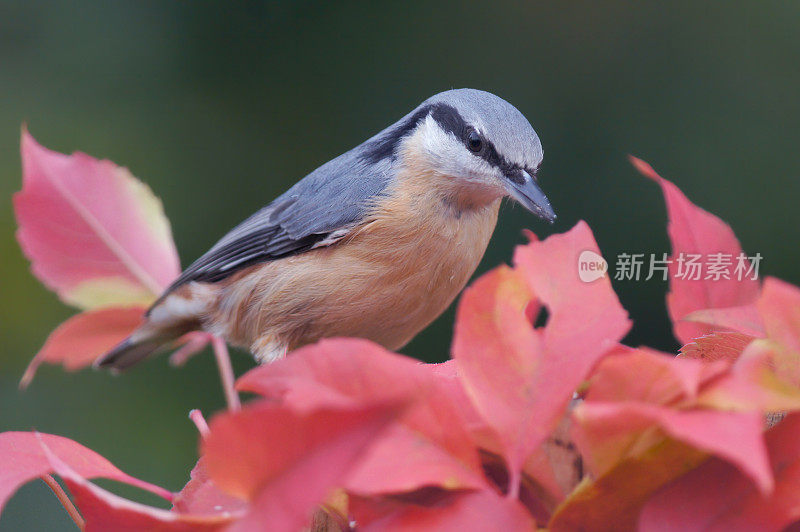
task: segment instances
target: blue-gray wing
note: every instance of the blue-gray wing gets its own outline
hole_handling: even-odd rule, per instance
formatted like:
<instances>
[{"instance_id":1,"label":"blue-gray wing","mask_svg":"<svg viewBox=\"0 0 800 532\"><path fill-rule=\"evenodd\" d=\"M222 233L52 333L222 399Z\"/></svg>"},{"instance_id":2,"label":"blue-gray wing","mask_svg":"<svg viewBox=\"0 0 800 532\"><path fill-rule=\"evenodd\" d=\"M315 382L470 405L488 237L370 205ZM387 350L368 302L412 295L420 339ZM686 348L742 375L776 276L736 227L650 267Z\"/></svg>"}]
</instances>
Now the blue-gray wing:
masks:
<instances>
[{"instance_id":1,"label":"blue-gray wing","mask_svg":"<svg viewBox=\"0 0 800 532\"><path fill-rule=\"evenodd\" d=\"M167 290L162 298L181 285L192 281L213 282L219 281L248 266L304 252L313 248L332 244L363 223L376 198L385 194L393 178L399 144L431 110L431 105L424 102L418 108L357 147L325 164L304 178L270 204L259 211L228 233L207 252L185 270Z\"/></svg>"},{"instance_id":2,"label":"blue-gray wing","mask_svg":"<svg viewBox=\"0 0 800 532\"><path fill-rule=\"evenodd\" d=\"M389 182L391 161L387 160L376 163L366 160L355 149L322 166L301 180L285 193L230 231L207 252L187 268L170 287L165 294L186 283L194 281L217 282L250 265L298 254L319 246L329 245L342 238L362 223L373 200L384 192Z\"/></svg>"}]
</instances>

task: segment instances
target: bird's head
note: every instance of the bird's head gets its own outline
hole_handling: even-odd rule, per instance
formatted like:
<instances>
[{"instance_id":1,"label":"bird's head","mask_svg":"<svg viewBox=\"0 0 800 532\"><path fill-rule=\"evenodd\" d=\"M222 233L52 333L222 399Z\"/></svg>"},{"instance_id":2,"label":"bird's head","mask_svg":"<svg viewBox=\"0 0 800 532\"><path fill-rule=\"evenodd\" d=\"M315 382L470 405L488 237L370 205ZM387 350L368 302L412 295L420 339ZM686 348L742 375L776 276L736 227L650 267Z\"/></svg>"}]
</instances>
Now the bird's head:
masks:
<instances>
[{"instance_id":1,"label":"bird's head","mask_svg":"<svg viewBox=\"0 0 800 532\"><path fill-rule=\"evenodd\" d=\"M527 119L513 106L504 100L488 92L471 89L458 89L440 93L423 102L417 109L395 125L394 135L403 137L403 143L414 148L416 164L424 166L440 179L447 181L461 195L492 199L509 196L541 218L553 222L556 216L547 198L538 185L536 175L544 156L539 138Z\"/></svg>"}]
</instances>

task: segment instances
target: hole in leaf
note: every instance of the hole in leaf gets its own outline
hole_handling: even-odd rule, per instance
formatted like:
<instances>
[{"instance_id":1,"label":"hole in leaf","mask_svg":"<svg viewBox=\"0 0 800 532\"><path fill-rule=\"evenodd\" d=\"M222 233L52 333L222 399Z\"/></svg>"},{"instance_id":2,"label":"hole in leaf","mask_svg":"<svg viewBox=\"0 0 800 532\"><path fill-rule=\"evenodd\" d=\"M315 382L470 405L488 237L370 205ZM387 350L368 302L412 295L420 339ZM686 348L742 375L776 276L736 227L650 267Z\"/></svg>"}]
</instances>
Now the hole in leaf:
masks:
<instances>
[{"instance_id":1,"label":"hole in leaf","mask_svg":"<svg viewBox=\"0 0 800 532\"><path fill-rule=\"evenodd\" d=\"M537 328L545 327L550 317L550 314L548 310L545 306L542 306L534 322L534 327Z\"/></svg>"}]
</instances>

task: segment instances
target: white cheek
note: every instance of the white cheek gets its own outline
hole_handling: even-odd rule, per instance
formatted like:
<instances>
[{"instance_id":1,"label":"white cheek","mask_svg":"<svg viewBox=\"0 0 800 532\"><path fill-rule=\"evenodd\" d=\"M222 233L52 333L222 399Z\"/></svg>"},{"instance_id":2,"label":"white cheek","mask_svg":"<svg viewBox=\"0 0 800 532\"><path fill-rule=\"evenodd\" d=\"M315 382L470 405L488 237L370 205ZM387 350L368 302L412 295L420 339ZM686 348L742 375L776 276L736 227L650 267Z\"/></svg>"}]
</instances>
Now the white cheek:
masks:
<instances>
[{"instance_id":1,"label":"white cheek","mask_svg":"<svg viewBox=\"0 0 800 532\"><path fill-rule=\"evenodd\" d=\"M484 180L488 177L494 177L497 172L492 166L482 159L470 153L461 141L439 127L433 118L429 117L421 124L415 135L432 168L439 173L453 177L469 180Z\"/></svg>"}]
</instances>

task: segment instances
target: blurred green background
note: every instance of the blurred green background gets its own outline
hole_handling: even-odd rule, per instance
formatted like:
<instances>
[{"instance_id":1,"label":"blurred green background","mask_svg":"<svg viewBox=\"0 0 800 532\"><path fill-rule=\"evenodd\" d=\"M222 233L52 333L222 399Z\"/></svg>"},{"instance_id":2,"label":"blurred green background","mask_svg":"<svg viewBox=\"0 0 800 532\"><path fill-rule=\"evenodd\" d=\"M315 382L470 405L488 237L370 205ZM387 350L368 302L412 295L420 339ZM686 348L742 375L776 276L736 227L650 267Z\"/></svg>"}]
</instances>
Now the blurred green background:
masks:
<instances>
[{"instance_id":1,"label":"blurred green background","mask_svg":"<svg viewBox=\"0 0 800 532\"><path fill-rule=\"evenodd\" d=\"M224 405L212 357L204 354L177 371L161 356L120 377L89 371L71 374L46 366L26 392L17 391L17 380L50 331L73 312L33 278L15 240L11 194L20 188L19 133L23 121L43 145L64 152L80 150L127 166L163 199L184 265L198 256L223 233L320 164L368 138L432 94L453 87L480 87L508 99L529 118L542 139L546 156L540 179L560 217L552 228L520 209L506 206L480 272L509 259L524 227L543 235L567 230L579 219L588 220L607 259L621 252L668 252L663 202L656 186L634 173L624 155L638 154L679 185L692 200L731 223L747 252L763 254L762 272L800 283L798 228L800 113L800 3L787 1L669 2L574 1L484 2L276 2L140 1L122 2L0 2L0 415L0 430L39 430L69 436L100 452L129 473L175 490L181 488L196 457L196 431L185 415L194 407L210 413ZM615 282L621 300L636 321L628 342L675 350L664 308L664 282ZM0 530L70 530L73 526L41 482L25 486L0 516ZM453 318L452 309L402 351L428 361L447 358ZM233 360L239 373L252 363L241 352Z\"/></svg>"}]
</instances>

